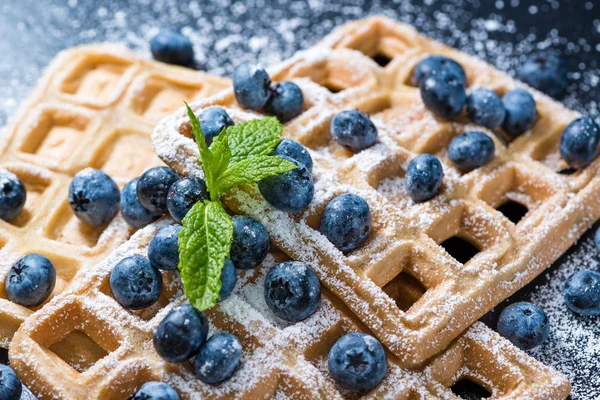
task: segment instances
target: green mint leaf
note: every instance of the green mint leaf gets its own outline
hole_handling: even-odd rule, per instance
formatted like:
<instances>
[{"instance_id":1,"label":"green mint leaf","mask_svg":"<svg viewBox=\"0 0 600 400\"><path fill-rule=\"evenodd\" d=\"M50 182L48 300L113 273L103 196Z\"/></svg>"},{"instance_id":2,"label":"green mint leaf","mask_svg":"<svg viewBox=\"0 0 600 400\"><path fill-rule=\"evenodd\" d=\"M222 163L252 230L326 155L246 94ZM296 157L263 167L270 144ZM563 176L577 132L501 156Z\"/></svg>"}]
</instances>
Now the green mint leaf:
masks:
<instances>
[{"instance_id":1,"label":"green mint leaf","mask_svg":"<svg viewBox=\"0 0 600 400\"><path fill-rule=\"evenodd\" d=\"M184 101L188 117L192 130L192 132L199 149L201 158L200 162L204 165L203 155L208 152L208 147L203 133L201 129L199 120L192 110L189 106L187 102Z\"/></svg>"},{"instance_id":2,"label":"green mint leaf","mask_svg":"<svg viewBox=\"0 0 600 400\"><path fill-rule=\"evenodd\" d=\"M236 124L225 129L228 138L232 156L232 163L236 163L248 157L258 155L270 155L280 141L283 129L282 124L274 117L266 117L262 119L256 119Z\"/></svg>"},{"instance_id":3,"label":"green mint leaf","mask_svg":"<svg viewBox=\"0 0 600 400\"><path fill-rule=\"evenodd\" d=\"M280 174L291 170L297 168L297 165L285 159L278 156L259 155L255 155L244 159L230 166L219 178L218 186L221 193L225 193L230 189L235 186L246 184L253 184L267 177Z\"/></svg>"},{"instance_id":4,"label":"green mint leaf","mask_svg":"<svg viewBox=\"0 0 600 400\"><path fill-rule=\"evenodd\" d=\"M225 258L229 255L233 237L233 220L226 212L220 202L207 201L196 203L182 221L183 227L178 237L180 260L178 267L180 271L185 293L190 298L190 304L202 311L213 307L219 299L219 292L221 288L221 272L225 262Z\"/></svg>"},{"instance_id":5,"label":"green mint leaf","mask_svg":"<svg viewBox=\"0 0 600 400\"><path fill-rule=\"evenodd\" d=\"M211 200L216 201L218 200L223 192L219 190L219 184L222 175L227 169L230 164L232 156L228 143L228 137L226 132L221 132L213 141L209 149L210 157L210 163L208 166L211 176L210 182L207 178L207 185L211 196Z\"/></svg>"}]
</instances>

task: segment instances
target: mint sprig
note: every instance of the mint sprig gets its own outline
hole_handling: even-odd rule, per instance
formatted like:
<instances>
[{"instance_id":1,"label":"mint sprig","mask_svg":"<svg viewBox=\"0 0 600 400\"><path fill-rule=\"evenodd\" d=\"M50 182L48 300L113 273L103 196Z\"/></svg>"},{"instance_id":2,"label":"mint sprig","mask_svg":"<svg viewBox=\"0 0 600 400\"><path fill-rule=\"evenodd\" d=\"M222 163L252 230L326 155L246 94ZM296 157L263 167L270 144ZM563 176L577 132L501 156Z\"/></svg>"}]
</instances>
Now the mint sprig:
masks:
<instances>
[{"instance_id":1,"label":"mint sprig","mask_svg":"<svg viewBox=\"0 0 600 400\"><path fill-rule=\"evenodd\" d=\"M226 259L229 255L233 238L233 222L220 200L221 196L235 186L255 183L262 179L289 171L297 167L294 163L277 156L270 155L281 140L283 128L277 118L269 117L236 124L225 129L214 139L210 147L206 143L198 118L186 102L186 110L199 151L198 160L203 170L210 195L210 200L196 203L186 215L182 222L183 227L179 234L178 240L180 260L178 267L180 271L185 293L193 306L200 310L210 309L218 302L221 285L220 275Z\"/></svg>"}]
</instances>

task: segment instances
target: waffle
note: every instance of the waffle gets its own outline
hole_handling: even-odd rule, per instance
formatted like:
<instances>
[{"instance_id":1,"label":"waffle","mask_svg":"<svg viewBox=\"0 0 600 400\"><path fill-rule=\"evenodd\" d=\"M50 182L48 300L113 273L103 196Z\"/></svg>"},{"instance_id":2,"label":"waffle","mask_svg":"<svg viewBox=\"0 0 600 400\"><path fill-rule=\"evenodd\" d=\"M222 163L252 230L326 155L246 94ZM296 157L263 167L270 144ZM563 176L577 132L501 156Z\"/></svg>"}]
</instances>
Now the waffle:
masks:
<instances>
[{"instance_id":1,"label":"waffle","mask_svg":"<svg viewBox=\"0 0 600 400\"><path fill-rule=\"evenodd\" d=\"M5 281L8 271L19 258L30 253L39 253L48 257L56 267L57 281L52 297L62 292L73 280L78 270L97 263L130 237L132 231L119 214L107 227L96 228L85 225L76 218L68 203L68 187L74 174L86 167L103 169L122 187L128 180L139 175L149 167L162 164L152 150L150 133L156 121L180 106L183 99L193 100L199 96L205 97L225 87L227 81L198 72L142 59L119 45L106 44L80 47L63 52L53 61L35 90L0 137L0 166L17 174L27 187L27 200L23 212L11 223L0 221L0 347L7 348L14 333L22 322L38 308L29 309L10 302L5 292ZM90 344L82 335L73 335L73 340L78 343L82 355Z\"/></svg>"},{"instance_id":2,"label":"waffle","mask_svg":"<svg viewBox=\"0 0 600 400\"><path fill-rule=\"evenodd\" d=\"M232 211L259 219L270 233L273 243L292 258L311 264L322 283L354 313L405 366L416 367L447 347L455 338L489 310L543 272L600 217L600 179L597 175L598 160L583 170L571 173L558 155L558 141L565 126L579 116L548 97L526 86L536 100L539 118L533 129L507 144L492 132L469 122L464 116L454 121L439 120L424 108L418 89L409 83L414 66L428 54L446 54L465 68L470 88L479 86L493 89L501 95L523 84L479 60L421 36L413 28L381 17L346 24L323 40L321 44L270 70L273 81L290 80L301 86L305 99L305 112L285 125L284 135L302 143L314 157L315 198L307 210L294 214L279 212L264 201L254 186L235 190L224 200ZM370 237L363 245L345 256L317 231L325 205L337 195L349 192L358 194L368 202L374 219ZM158 124L153 134L154 148L161 159L184 175L202 175L196 159L197 149L183 108ZM331 140L329 125L334 114L345 109L357 109L370 114L379 132L378 143L356 155ZM445 178L440 194L429 202L414 204L405 193L403 176L409 162L419 153L435 154L444 164ZM465 174L454 168L445 151L452 137L471 130L485 131L495 141L496 155L486 166ZM224 106L236 122L262 116L239 109L231 88L211 98L191 105L196 113L211 105ZM425 293L405 311L397 304L396 282L410 277ZM507 218L501 211L506 205L527 208L520 220ZM372 58L389 60L384 68Z\"/></svg>"},{"instance_id":3,"label":"waffle","mask_svg":"<svg viewBox=\"0 0 600 400\"><path fill-rule=\"evenodd\" d=\"M171 364L162 360L153 349L152 334L162 320L173 307L186 301L177 273L163 272L164 284L161 297L156 305L140 313L126 310L112 297L109 284L110 271L120 259L134 255L146 256L149 243L160 228L173 222L163 219L135 233L132 238L99 264L81 273L70 290L57 297L26 321L15 335L9 352L11 363L25 384L43 398L78 399L127 399L147 381L163 381L174 387L183 399L237 398L242 399L342 399L359 397L337 389L327 370L327 353L337 339L349 332L370 332L338 298L325 288L321 302L315 313L304 321L291 325L277 319L268 309L263 296L265 274L272 265L287 259L286 255L275 250L256 270L241 271L233 294L207 312L212 334L218 331L228 331L239 337L244 349L242 364L232 378L217 386L204 384L194 376L191 362ZM483 385L498 399L563 399L569 394L569 382L555 371L542 365L480 323L476 323L444 350L421 368L413 370L402 367L399 359L388 353L388 371L382 383L363 398L424 399L457 399L448 387L465 378ZM63 357L50 350L55 343L59 343L74 332L79 332L90 338L101 351L87 366L66 363ZM420 295L410 281L398 282L396 287L406 305Z\"/></svg>"}]
</instances>

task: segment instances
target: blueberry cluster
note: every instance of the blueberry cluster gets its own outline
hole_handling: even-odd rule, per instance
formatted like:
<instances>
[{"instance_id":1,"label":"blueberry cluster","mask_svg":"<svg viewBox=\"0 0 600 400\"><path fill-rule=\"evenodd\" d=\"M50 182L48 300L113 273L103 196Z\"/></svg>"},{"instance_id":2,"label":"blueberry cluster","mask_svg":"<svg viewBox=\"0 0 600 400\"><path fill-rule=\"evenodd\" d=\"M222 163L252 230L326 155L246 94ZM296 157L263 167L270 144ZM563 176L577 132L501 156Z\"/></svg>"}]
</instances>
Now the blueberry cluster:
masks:
<instances>
[{"instance_id":1,"label":"blueberry cluster","mask_svg":"<svg viewBox=\"0 0 600 400\"><path fill-rule=\"evenodd\" d=\"M235 70L233 76L233 85L235 97L240 106L246 109L253 110L261 110L267 114L272 115L278 118L280 122L285 123L296 117L302 113L304 105L304 98L301 90L294 82L279 82L272 86L270 77L266 71L259 66L244 63Z\"/></svg>"}]
</instances>

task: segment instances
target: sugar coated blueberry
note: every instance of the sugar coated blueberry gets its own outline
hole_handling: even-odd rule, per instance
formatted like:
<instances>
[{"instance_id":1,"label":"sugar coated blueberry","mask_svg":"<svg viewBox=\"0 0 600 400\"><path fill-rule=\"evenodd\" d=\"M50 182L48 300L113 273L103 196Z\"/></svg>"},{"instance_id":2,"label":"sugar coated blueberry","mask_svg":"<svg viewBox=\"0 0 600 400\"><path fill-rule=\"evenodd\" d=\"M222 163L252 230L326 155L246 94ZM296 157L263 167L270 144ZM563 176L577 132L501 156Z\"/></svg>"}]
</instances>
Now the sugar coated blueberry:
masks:
<instances>
[{"instance_id":1,"label":"sugar coated blueberry","mask_svg":"<svg viewBox=\"0 0 600 400\"><path fill-rule=\"evenodd\" d=\"M128 225L136 229L140 229L157 220L162 215L152 213L143 206L139 200L137 193L137 184L140 178L135 178L126 184L121 194L120 203L121 214Z\"/></svg>"},{"instance_id":2,"label":"sugar coated blueberry","mask_svg":"<svg viewBox=\"0 0 600 400\"><path fill-rule=\"evenodd\" d=\"M56 281L56 271L51 261L43 255L37 254L29 254L20 259L10 270L6 279L5 288L8 299L15 303L19 304L26 307L35 307L40 305L48 299L54 289Z\"/></svg>"},{"instance_id":3,"label":"sugar coated blueberry","mask_svg":"<svg viewBox=\"0 0 600 400\"><path fill-rule=\"evenodd\" d=\"M468 172L484 165L493 159L495 151L495 146L493 140L487 135L481 132L474 131L461 134L452 139L448 148L448 156L455 166L460 170L464 172Z\"/></svg>"},{"instance_id":4,"label":"sugar coated blueberry","mask_svg":"<svg viewBox=\"0 0 600 400\"><path fill-rule=\"evenodd\" d=\"M288 157L283 156L281 157L297 165L298 167L282 174L265 178L258 182L259 191L267 202L279 210L286 212L295 212L300 211L307 207L313 199L314 191L314 186L311 173L304 165Z\"/></svg>"},{"instance_id":5,"label":"sugar coated blueberry","mask_svg":"<svg viewBox=\"0 0 600 400\"><path fill-rule=\"evenodd\" d=\"M245 269L251 269L255 268L262 263L268 254L270 246L270 239L268 234L263 225L259 222L251 218L242 216L233 216L234 231L233 238L230 254L231 260L236 268Z\"/></svg>"},{"instance_id":6,"label":"sugar coated blueberry","mask_svg":"<svg viewBox=\"0 0 600 400\"><path fill-rule=\"evenodd\" d=\"M202 112L199 117L200 125L203 134L208 145L210 146L214 138L222 132L226 127L235 125L233 121L225 110L220 107L209 107Z\"/></svg>"},{"instance_id":7,"label":"sugar coated blueberry","mask_svg":"<svg viewBox=\"0 0 600 400\"><path fill-rule=\"evenodd\" d=\"M458 79L463 86L466 86L467 81L465 72L461 65L455 61L447 57L436 55L423 58L413 71L412 80L413 84L417 86L420 85L423 80L433 74L449 75L454 76Z\"/></svg>"},{"instance_id":8,"label":"sugar coated blueberry","mask_svg":"<svg viewBox=\"0 0 600 400\"><path fill-rule=\"evenodd\" d=\"M170 225L159 230L159 231L151 241L148 250L148 259L153 266L162 270L176 270L179 263L178 235L182 228L182 225Z\"/></svg>"},{"instance_id":9,"label":"sugar coated blueberry","mask_svg":"<svg viewBox=\"0 0 600 400\"><path fill-rule=\"evenodd\" d=\"M194 361L194 365L196 376L202 381L209 384L216 385L230 378L241 364L242 351L242 347L241 343L237 337L231 334L224 332L219 332L212 336L201 348Z\"/></svg>"},{"instance_id":10,"label":"sugar coated blueberry","mask_svg":"<svg viewBox=\"0 0 600 400\"><path fill-rule=\"evenodd\" d=\"M181 178L173 169L166 167L156 167L148 170L141 176L137 184L137 192L139 200L145 208L154 214L163 214L168 212L167 198L171 185Z\"/></svg>"},{"instance_id":11,"label":"sugar coated blueberry","mask_svg":"<svg viewBox=\"0 0 600 400\"><path fill-rule=\"evenodd\" d=\"M162 287L162 276L159 270L150 263L146 258L139 256L130 256L119 261L114 267L110 275L110 285L113 295L120 304L126 308L132 310L138 310L146 308L154 304L160 296Z\"/></svg>"},{"instance_id":12,"label":"sugar coated blueberry","mask_svg":"<svg viewBox=\"0 0 600 400\"><path fill-rule=\"evenodd\" d=\"M289 322L297 322L306 318L313 314L319 303L321 295L320 283L314 272L309 265L301 262L289 261L274 266L267 274L265 281L264 297L268 307L276 316Z\"/></svg>"},{"instance_id":13,"label":"sugar coated blueberry","mask_svg":"<svg viewBox=\"0 0 600 400\"><path fill-rule=\"evenodd\" d=\"M221 288L219 294L220 300L223 300L229 296L233 290L235 286L236 282L236 276L235 267L232 261L226 257L224 266L221 273Z\"/></svg>"},{"instance_id":14,"label":"sugar coated blueberry","mask_svg":"<svg viewBox=\"0 0 600 400\"><path fill-rule=\"evenodd\" d=\"M533 127L538 118L538 114L535 101L529 92L523 89L518 88L512 90L505 94L502 98L506 113L502 127L505 132L510 136L514 138L520 135Z\"/></svg>"},{"instance_id":15,"label":"sugar coated blueberry","mask_svg":"<svg viewBox=\"0 0 600 400\"><path fill-rule=\"evenodd\" d=\"M494 91L480 88L472 91L467 100L467 112L470 119L474 122L487 128L492 129L500 127L504 120L506 111L501 99Z\"/></svg>"},{"instance_id":16,"label":"sugar coated blueberry","mask_svg":"<svg viewBox=\"0 0 600 400\"><path fill-rule=\"evenodd\" d=\"M119 188L113 180L106 174L102 171L90 168L86 168L75 175L69 187L69 202L77 218L86 224L94 226L101 226L106 224L112 220L119 210L120 194Z\"/></svg>"},{"instance_id":17,"label":"sugar coated blueberry","mask_svg":"<svg viewBox=\"0 0 600 400\"><path fill-rule=\"evenodd\" d=\"M421 97L427 109L437 116L443 118L450 118L458 116L462 111L465 106L467 99L465 89L463 83L455 75L449 74L431 74L423 80L420 85L420 91Z\"/></svg>"},{"instance_id":18,"label":"sugar coated blueberry","mask_svg":"<svg viewBox=\"0 0 600 400\"><path fill-rule=\"evenodd\" d=\"M326 207L320 222L320 232L329 239L331 243L344 253L347 253L359 247L368 237L371 231L372 219L370 209L368 204L362 197L350 193L346 193L338 196L329 202Z\"/></svg>"},{"instance_id":19,"label":"sugar coated blueberry","mask_svg":"<svg viewBox=\"0 0 600 400\"><path fill-rule=\"evenodd\" d=\"M194 177L185 177L174 182L170 187L167 199L167 204L168 210L172 218L180 224L188 211L199 201L207 200L210 198L205 181L202 179Z\"/></svg>"},{"instance_id":20,"label":"sugar coated blueberry","mask_svg":"<svg viewBox=\"0 0 600 400\"><path fill-rule=\"evenodd\" d=\"M23 209L26 199L26 188L19 178L13 173L5 169L0 169L0 219L7 221L11 221L19 215Z\"/></svg>"},{"instance_id":21,"label":"sugar coated blueberry","mask_svg":"<svg viewBox=\"0 0 600 400\"><path fill-rule=\"evenodd\" d=\"M594 160L598 155L600 151L600 128L596 122L588 117L581 117L571 122L563 131L560 141L559 148L561 156L571 168L584 168Z\"/></svg>"},{"instance_id":22,"label":"sugar coated blueberry","mask_svg":"<svg viewBox=\"0 0 600 400\"><path fill-rule=\"evenodd\" d=\"M184 304L171 310L161 322L153 334L153 342L155 349L161 358L171 363L183 362L188 360L198 353L199 349L206 340L209 328L209 323L203 312L199 311L189 304Z\"/></svg>"},{"instance_id":23,"label":"sugar coated blueberry","mask_svg":"<svg viewBox=\"0 0 600 400\"><path fill-rule=\"evenodd\" d=\"M371 120L368 115L356 110L346 110L339 113L331 120L330 131L333 139L342 146L346 147L355 152L359 152L371 146L376 142L378 135L378 130Z\"/></svg>"},{"instance_id":24,"label":"sugar coated blueberry","mask_svg":"<svg viewBox=\"0 0 600 400\"><path fill-rule=\"evenodd\" d=\"M5 400L18 400L21 398L22 390L22 386L21 382L12 369L8 366L0 364L0 399Z\"/></svg>"},{"instance_id":25,"label":"sugar coated blueberry","mask_svg":"<svg viewBox=\"0 0 600 400\"><path fill-rule=\"evenodd\" d=\"M500 315L497 326L498 332L518 347L524 350L531 349L540 345L548 338L550 324L545 312L539 307L531 303L525 302L519 302L510 305L504 309Z\"/></svg>"},{"instance_id":26,"label":"sugar coated blueberry","mask_svg":"<svg viewBox=\"0 0 600 400\"><path fill-rule=\"evenodd\" d=\"M416 157L410 162L405 175L405 182L407 191L412 200L416 202L420 202L428 200L437 195L442 184L444 174L441 162L434 156L427 154L421 154Z\"/></svg>"},{"instance_id":27,"label":"sugar coated blueberry","mask_svg":"<svg viewBox=\"0 0 600 400\"><path fill-rule=\"evenodd\" d=\"M146 382L134 396L131 400L179 400L179 397L176 391L169 385L165 383L159 382Z\"/></svg>"},{"instance_id":28,"label":"sugar coated blueberry","mask_svg":"<svg viewBox=\"0 0 600 400\"><path fill-rule=\"evenodd\" d=\"M290 158L305 166L308 170L308 171L312 173L313 161L308 151L299 143L291 139L283 138L275 149L273 155L281 156Z\"/></svg>"},{"instance_id":29,"label":"sugar coated blueberry","mask_svg":"<svg viewBox=\"0 0 600 400\"><path fill-rule=\"evenodd\" d=\"M269 99L271 93L270 89L271 81L266 71L262 67L245 63L234 70L233 79L234 94L238 103L245 109L256 110L263 108Z\"/></svg>"},{"instance_id":30,"label":"sugar coated blueberry","mask_svg":"<svg viewBox=\"0 0 600 400\"><path fill-rule=\"evenodd\" d=\"M264 110L267 114L275 116L280 122L285 123L301 114L304 106L304 98L301 90L294 82L280 82L275 84L271 90L271 95L264 107Z\"/></svg>"},{"instance_id":31,"label":"sugar coated blueberry","mask_svg":"<svg viewBox=\"0 0 600 400\"><path fill-rule=\"evenodd\" d=\"M565 281L563 289L563 297L569 309L578 314L588 316L596 316L600 315L600 273L590 270L582 270L575 273Z\"/></svg>"},{"instance_id":32,"label":"sugar coated blueberry","mask_svg":"<svg viewBox=\"0 0 600 400\"><path fill-rule=\"evenodd\" d=\"M349 391L365 393L375 387L384 379L387 369L387 357L383 347L379 341L373 337L367 334L356 332L347 334L339 339L330 350L328 358L328 369L335 382L341 387Z\"/></svg>"}]
</instances>

